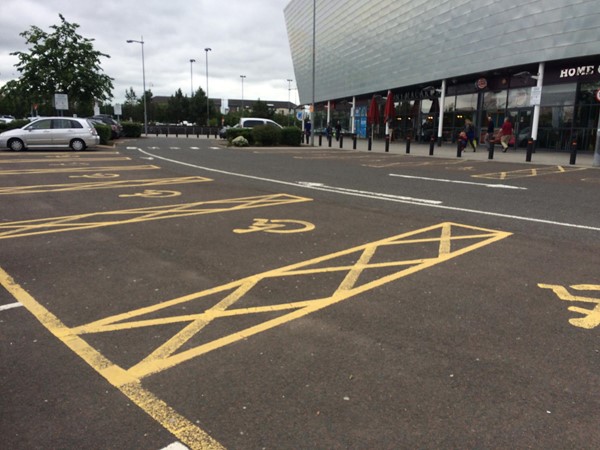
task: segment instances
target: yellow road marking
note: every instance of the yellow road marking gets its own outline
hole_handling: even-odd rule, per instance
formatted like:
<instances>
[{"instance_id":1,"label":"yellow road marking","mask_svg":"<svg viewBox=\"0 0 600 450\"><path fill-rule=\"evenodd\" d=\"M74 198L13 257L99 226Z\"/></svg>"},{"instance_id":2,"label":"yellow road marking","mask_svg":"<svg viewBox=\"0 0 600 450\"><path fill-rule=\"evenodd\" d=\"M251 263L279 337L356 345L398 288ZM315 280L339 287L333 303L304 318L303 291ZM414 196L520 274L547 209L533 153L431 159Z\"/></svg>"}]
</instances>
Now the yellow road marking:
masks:
<instances>
[{"instance_id":1,"label":"yellow road marking","mask_svg":"<svg viewBox=\"0 0 600 450\"><path fill-rule=\"evenodd\" d=\"M590 297L586 297L578 295L573 295L564 287L560 285L538 284L539 288L552 290L560 300L575 302L581 302L597 304L592 310L574 306L569 307L568 310L576 312L586 316L581 318L573 318L568 321L574 326L587 329L591 329L600 325L600 298ZM572 289L578 291L600 291L600 285L581 284L569 286Z\"/></svg>"},{"instance_id":2,"label":"yellow road marking","mask_svg":"<svg viewBox=\"0 0 600 450\"><path fill-rule=\"evenodd\" d=\"M140 381L127 376L124 370L115 365L80 337L70 334L67 327L54 315L37 301L8 275L4 270L0 267L0 284L32 313L36 319L69 348L100 374L113 386L120 391L141 409L190 448L194 450L218 450L225 449L222 445L201 429L143 387ZM114 383L115 379L119 379L120 383ZM125 384L122 380L128 380Z\"/></svg>"},{"instance_id":3,"label":"yellow road marking","mask_svg":"<svg viewBox=\"0 0 600 450\"><path fill-rule=\"evenodd\" d=\"M211 179L198 176L190 177L166 178L153 179L131 180L106 181L102 182L73 183L61 184L25 186L5 187L0 187L0 195L29 194L34 193L57 192L74 191L87 190L144 187L167 185L180 184L196 183L214 181Z\"/></svg>"},{"instance_id":4,"label":"yellow road marking","mask_svg":"<svg viewBox=\"0 0 600 450\"><path fill-rule=\"evenodd\" d=\"M464 160L447 160L439 159L441 160L429 161L390 161L383 163L377 163L363 164L363 166L368 167L378 168L399 167L410 167L433 166L438 166L442 165L444 166L465 164L468 161Z\"/></svg>"},{"instance_id":5,"label":"yellow road marking","mask_svg":"<svg viewBox=\"0 0 600 450\"><path fill-rule=\"evenodd\" d=\"M68 332L74 335L109 332L179 323L184 327L172 337L126 371L128 377L123 378L123 383L130 377L140 379L165 370L194 358L320 310L409 275L508 237L510 233L450 223L444 223L434 226L384 239L342 251L265 272L219 286L99 320L72 328ZM283 280L289 277L299 284L303 281L314 291L314 279L317 274L337 274L344 277L332 293L319 295L312 298L270 305L229 308L237 303L241 303L255 287L259 290L272 279ZM215 320L244 315L255 315L282 311L282 316L267 320L259 324L176 353L183 346L192 338ZM425 252L423 257L405 259L381 260L374 258L381 253L389 256L393 249L399 254L404 249ZM217 303L200 313L180 315L181 305L196 302L202 305L216 296ZM159 311L168 314L169 308L173 308L174 315L155 317ZM379 270L383 274L373 280L369 277L377 276ZM365 281L361 284L361 277L366 271ZM396 272L388 273L396 267ZM150 318L143 318L148 315L154 316Z\"/></svg>"},{"instance_id":6,"label":"yellow road marking","mask_svg":"<svg viewBox=\"0 0 600 450\"><path fill-rule=\"evenodd\" d=\"M4 170L0 170L0 176L7 175L41 174L58 173L70 173L93 172L128 171L149 170L160 169L160 167L153 165L144 165L140 166L127 166L105 167L72 168L59 168L37 169L26 169Z\"/></svg>"},{"instance_id":7,"label":"yellow road marking","mask_svg":"<svg viewBox=\"0 0 600 450\"><path fill-rule=\"evenodd\" d=\"M269 219L255 218L253 223L248 229L234 229L233 232L239 234L254 232L261 232L285 234L311 231L315 229L315 225L309 222L297 220L283 219ZM300 228L285 229L290 225L299 225Z\"/></svg>"},{"instance_id":8,"label":"yellow road marking","mask_svg":"<svg viewBox=\"0 0 600 450\"><path fill-rule=\"evenodd\" d=\"M545 167L509 171L497 172L484 174L472 175L472 177L476 178L495 179L502 180L518 178L523 178L562 173L586 170L586 168L555 166L551 166Z\"/></svg>"},{"instance_id":9,"label":"yellow road marking","mask_svg":"<svg viewBox=\"0 0 600 450\"><path fill-rule=\"evenodd\" d=\"M142 386L142 379L202 355L367 292L371 290L508 237L511 233L451 223L447 222L373 242L346 250L268 271L203 291L194 293L154 305L116 315L76 327L68 327L15 282L4 270L0 267L0 284L33 314L48 330L128 398L191 449L222 449L221 444ZM138 363L127 369L117 366L84 340L81 335L163 325L182 322L183 328L171 338L153 350ZM307 285L314 284L314 276L321 273L344 275L342 279L331 295L279 304L230 308L244 300L245 296L262 283L274 279L306 277ZM175 353L216 319L273 312L282 311L284 315L203 344ZM178 312L181 304L204 300L218 294L223 294L222 298L202 313L147 319L141 317L175 307ZM391 257L389 249L427 252L420 258L385 260ZM361 282L362 274L376 275L378 269L386 269L380 277L374 279L367 277ZM377 260L379 250L388 256ZM389 274L389 268L398 268L396 272Z\"/></svg>"},{"instance_id":10,"label":"yellow road marking","mask_svg":"<svg viewBox=\"0 0 600 450\"><path fill-rule=\"evenodd\" d=\"M158 220L240 210L254 208L275 206L300 202L313 201L309 198L283 194L269 195L190 203L101 212L49 218L4 223L0 222L0 239L96 228Z\"/></svg>"},{"instance_id":11,"label":"yellow road marking","mask_svg":"<svg viewBox=\"0 0 600 450\"><path fill-rule=\"evenodd\" d=\"M93 161L91 162L110 161L129 161L132 159L128 157L107 157L103 158L89 157L82 158L78 156L73 156L67 157L65 156L59 157L49 157L42 159L30 159L8 160L0 160L0 164L32 163L53 163L56 161L67 161L76 162L80 163L85 161L86 162Z\"/></svg>"}]
</instances>

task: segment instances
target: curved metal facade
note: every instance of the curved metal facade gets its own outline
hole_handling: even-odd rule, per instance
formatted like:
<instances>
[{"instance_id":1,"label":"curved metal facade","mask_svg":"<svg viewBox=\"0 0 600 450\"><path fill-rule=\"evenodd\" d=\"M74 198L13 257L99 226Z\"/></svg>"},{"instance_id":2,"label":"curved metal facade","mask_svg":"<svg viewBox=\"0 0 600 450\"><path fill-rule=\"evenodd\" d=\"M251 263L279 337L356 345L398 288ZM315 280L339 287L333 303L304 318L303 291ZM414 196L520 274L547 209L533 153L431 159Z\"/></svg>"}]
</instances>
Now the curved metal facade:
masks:
<instances>
[{"instance_id":1,"label":"curved metal facade","mask_svg":"<svg viewBox=\"0 0 600 450\"><path fill-rule=\"evenodd\" d=\"M315 101L319 102L430 82L527 64L595 55L600 54L600 0L480 0L476 2L461 0L316 0ZM313 0L291 0L284 12L293 62L301 103L311 103L312 97Z\"/></svg>"}]
</instances>

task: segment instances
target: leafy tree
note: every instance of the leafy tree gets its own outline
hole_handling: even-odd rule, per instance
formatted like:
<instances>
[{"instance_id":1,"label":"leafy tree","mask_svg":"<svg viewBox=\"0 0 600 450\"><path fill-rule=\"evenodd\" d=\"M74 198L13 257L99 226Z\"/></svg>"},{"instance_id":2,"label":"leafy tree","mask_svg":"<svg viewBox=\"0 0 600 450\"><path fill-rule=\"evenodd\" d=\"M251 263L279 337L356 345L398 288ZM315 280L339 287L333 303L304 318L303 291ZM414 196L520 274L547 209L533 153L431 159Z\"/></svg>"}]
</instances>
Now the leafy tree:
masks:
<instances>
[{"instance_id":1,"label":"leafy tree","mask_svg":"<svg viewBox=\"0 0 600 450\"><path fill-rule=\"evenodd\" d=\"M67 22L60 13L61 24L49 27L54 31L49 33L33 25L30 30L20 33L30 47L28 52L14 52L10 54L19 57L19 61L15 66L21 74L13 91L23 95L29 102L50 105L56 92L68 94L69 102L78 113L91 111L96 100L103 101L112 99L113 81L108 75L101 73L100 58L110 56L93 49L93 39L84 38L77 33L78 24Z\"/></svg>"},{"instance_id":2,"label":"leafy tree","mask_svg":"<svg viewBox=\"0 0 600 450\"><path fill-rule=\"evenodd\" d=\"M176 91L175 95L170 98L168 102L168 115L171 121L178 123L189 119L189 101L188 97L183 95L181 88Z\"/></svg>"},{"instance_id":3,"label":"leafy tree","mask_svg":"<svg viewBox=\"0 0 600 450\"><path fill-rule=\"evenodd\" d=\"M274 115L274 112L272 108L269 108L268 104L258 99L252 106L252 116L254 117L272 119Z\"/></svg>"}]
</instances>

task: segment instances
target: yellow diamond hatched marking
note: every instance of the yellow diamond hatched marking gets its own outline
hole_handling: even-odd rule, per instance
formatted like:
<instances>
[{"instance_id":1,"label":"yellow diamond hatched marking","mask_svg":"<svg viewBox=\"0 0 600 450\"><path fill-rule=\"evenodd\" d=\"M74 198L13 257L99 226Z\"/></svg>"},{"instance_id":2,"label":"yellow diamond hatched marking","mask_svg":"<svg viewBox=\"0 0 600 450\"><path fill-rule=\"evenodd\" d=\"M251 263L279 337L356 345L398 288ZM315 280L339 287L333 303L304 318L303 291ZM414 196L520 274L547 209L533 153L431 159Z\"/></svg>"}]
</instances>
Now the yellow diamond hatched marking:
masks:
<instances>
[{"instance_id":1,"label":"yellow diamond hatched marking","mask_svg":"<svg viewBox=\"0 0 600 450\"><path fill-rule=\"evenodd\" d=\"M35 193L60 192L107 189L119 189L136 187L145 187L208 182L213 180L208 178L197 176L189 177L167 178L133 180L123 180L98 182L76 183L42 185L22 186L0 187L0 195L30 194Z\"/></svg>"},{"instance_id":2,"label":"yellow diamond hatched marking","mask_svg":"<svg viewBox=\"0 0 600 450\"><path fill-rule=\"evenodd\" d=\"M220 443L142 386L142 379L197 357L367 292L391 282L506 238L511 233L446 222L261 273L205 290L75 327L69 327L36 300L0 268L0 284L33 314L48 330L134 403L191 449L223 449ZM93 333L106 333L127 329L147 329L153 334L152 327L176 323L182 324L182 329L128 369L118 366L85 341L82 336ZM306 283L314 283L313 278L318 273L342 274L340 283L327 295L287 302L255 306L243 305L246 295L263 282L276 278L303 277ZM176 353L182 347L214 321L245 315L256 315L281 311L281 316L187 349ZM151 319L142 317L161 311L168 312L173 307L179 312L178 306L204 300L217 294L218 301L201 313L184 315L179 314ZM402 252L413 245L421 251L430 246L430 253L419 257L402 258ZM363 278L365 272L376 275L380 269L385 269L379 277ZM378 252L384 252L387 256L377 260Z\"/></svg>"},{"instance_id":3,"label":"yellow diamond hatched marking","mask_svg":"<svg viewBox=\"0 0 600 450\"><path fill-rule=\"evenodd\" d=\"M544 167L518 170L474 175L471 177L478 178L504 180L510 179L531 177L554 174L586 170L586 168L569 167L559 166L547 166L549 167Z\"/></svg>"},{"instance_id":4,"label":"yellow diamond hatched marking","mask_svg":"<svg viewBox=\"0 0 600 450\"><path fill-rule=\"evenodd\" d=\"M122 313L69 329L70 334L79 336L91 333L103 333L180 323L182 329L126 371L129 377L141 379L212 351L328 307L409 275L508 237L510 233L450 223L443 223L438 225L384 239L342 251L268 271L212 288L135 310ZM256 306L244 305L245 296L271 280L284 280L288 277L314 287L316 274L339 274L341 281L331 292L312 298ZM280 317L266 319L261 323L179 352L180 348L215 320L244 315L255 315L280 312ZM216 304L197 314L180 314L179 305L208 301L209 297L213 300L215 295L220 299ZM428 247L430 253L418 258L413 255L404 260L402 253L410 247L412 251L416 248ZM170 308L177 310L175 315L167 315ZM388 255L383 259L376 258L380 252ZM167 317L156 317L156 312L163 312Z\"/></svg>"},{"instance_id":5,"label":"yellow diamond hatched marking","mask_svg":"<svg viewBox=\"0 0 600 450\"><path fill-rule=\"evenodd\" d=\"M568 321L574 326L586 329L592 329L600 325L600 285L583 284L570 286L570 289L577 291L599 291L598 297L589 297L571 294L566 287L560 285L538 284L539 288L552 290L557 296L561 300L573 302L591 303L597 305L591 309L584 308L577 306L570 306L568 310L581 314L585 317L573 318Z\"/></svg>"},{"instance_id":6,"label":"yellow diamond hatched marking","mask_svg":"<svg viewBox=\"0 0 600 450\"><path fill-rule=\"evenodd\" d=\"M275 206L302 202L313 201L309 198L285 194L273 194L269 195L199 202L111 211L99 212L67 216L4 223L0 223L0 239L4 239L27 236L112 226L183 217L241 210L246 209Z\"/></svg>"}]
</instances>

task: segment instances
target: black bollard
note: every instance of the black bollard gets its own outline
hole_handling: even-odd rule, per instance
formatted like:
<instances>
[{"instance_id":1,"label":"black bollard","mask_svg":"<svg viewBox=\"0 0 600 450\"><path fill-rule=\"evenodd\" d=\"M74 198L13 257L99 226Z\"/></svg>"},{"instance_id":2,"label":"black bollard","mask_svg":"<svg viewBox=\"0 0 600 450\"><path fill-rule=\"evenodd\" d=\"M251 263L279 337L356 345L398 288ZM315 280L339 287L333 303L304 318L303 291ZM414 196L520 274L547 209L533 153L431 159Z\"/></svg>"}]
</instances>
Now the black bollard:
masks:
<instances>
[{"instance_id":1,"label":"black bollard","mask_svg":"<svg viewBox=\"0 0 600 450\"><path fill-rule=\"evenodd\" d=\"M412 138L408 137L406 139L406 154L410 154L411 139Z\"/></svg>"},{"instance_id":2,"label":"black bollard","mask_svg":"<svg viewBox=\"0 0 600 450\"><path fill-rule=\"evenodd\" d=\"M459 159L462 155L463 148L462 143L463 142L459 139L457 142L457 156Z\"/></svg>"},{"instance_id":3,"label":"black bollard","mask_svg":"<svg viewBox=\"0 0 600 450\"><path fill-rule=\"evenodd\" d=\"M572 165L576 164L577 152L577 141L575 140L573 140L571 144L571 147L570 160L569 164Z\"/></svg>"},{"instance_id":4,"label":"black bollard","mask_svg":"<svg viewBox=\"0 0 600 450\"><path fill-rule=\"evenodd\" d=\"M489 140L491 141L488 141L488 159L491 160L494 158L494 144L493 140Z\"/></svg>"},{"instance_id":5,"label":"black bollard","mask_svg":"<svg viewBox=\"0 0 600 450\"><path fill-rule=\"evenodd\" d=\"M343 134L340 134L339 139L339 148L342 149L343 147Z\"/></svg>"},{"instance_id":6,"label":"black bollard","mask_svg":"<svg viewBox=\"0 0 600 450\"><path fill-rule=\"evenodd\" d=\"M385 137L385 152L389 152L390 138L389 134L388 133Z\"/></svg>"},{"instance_id":7,"label":"black bollard","mask_svg":"<svg viewBox=\"0 0 600 450\"><path fill-rule=\"evenodd\" d=\"M372 149L372 139L369 135L368 142L368 151L371 151Z\"/></svg>"},{"instance_id":8,"label":"black bollard","mask_svg":"<svg viewBox=\"0 0 600 450\"><path fill-rule=\"evenodd\" d=\"M435 137L433 136L432 136L430 141L429 154L431 156L435 155L434 154L435 141Z\"/></svg>"},{"instance_id":9,"label":"black bollard","mask_svg":"<svg viewBox=\"0 0 600 450\"><path fill-rule=\"evenodd\" d=\"M353 143L353 150L356 150L357 146L357 138L356 134L354 134L352 135Z\"/></svg>"},{"instance_id":10,"label":"black bollard","mask_svg":"<svg viewBox=\"0 0 600 450\"><path fill-rule=\"evenodd\" d=\"M332 146L332 136L330 135L328 135L328 147L331 148Z\"/></svg>"},{"instance_id":11,"label":"black bollard","mask_svg":"<svg viewBox=\"0 0 600 450\"><path fill-rule=\"evenodd\" d=\"M186 128L186 138L189 138L189 131L187 127Z\"/></svg>"},{"instance_id":12,"label":"black bollard","mask_svg":"<svg viewBox=\"0 0 600 450\"><path fill-rule=\"evenodd\" d=\"M527 147L526 152L526 162L531 162L534 145L534 141L532 139L528 139Z\"/></svg>"},{"instance_id":13,"label":"black bollard","mask_svg":"<svg viewBox=\"0 0 600 450\"><path fill-rule=\"evenodd\" d=\"M319 134L318 145L321 146L322 146L322 134Z\"/></svg>"}]
</instances>

